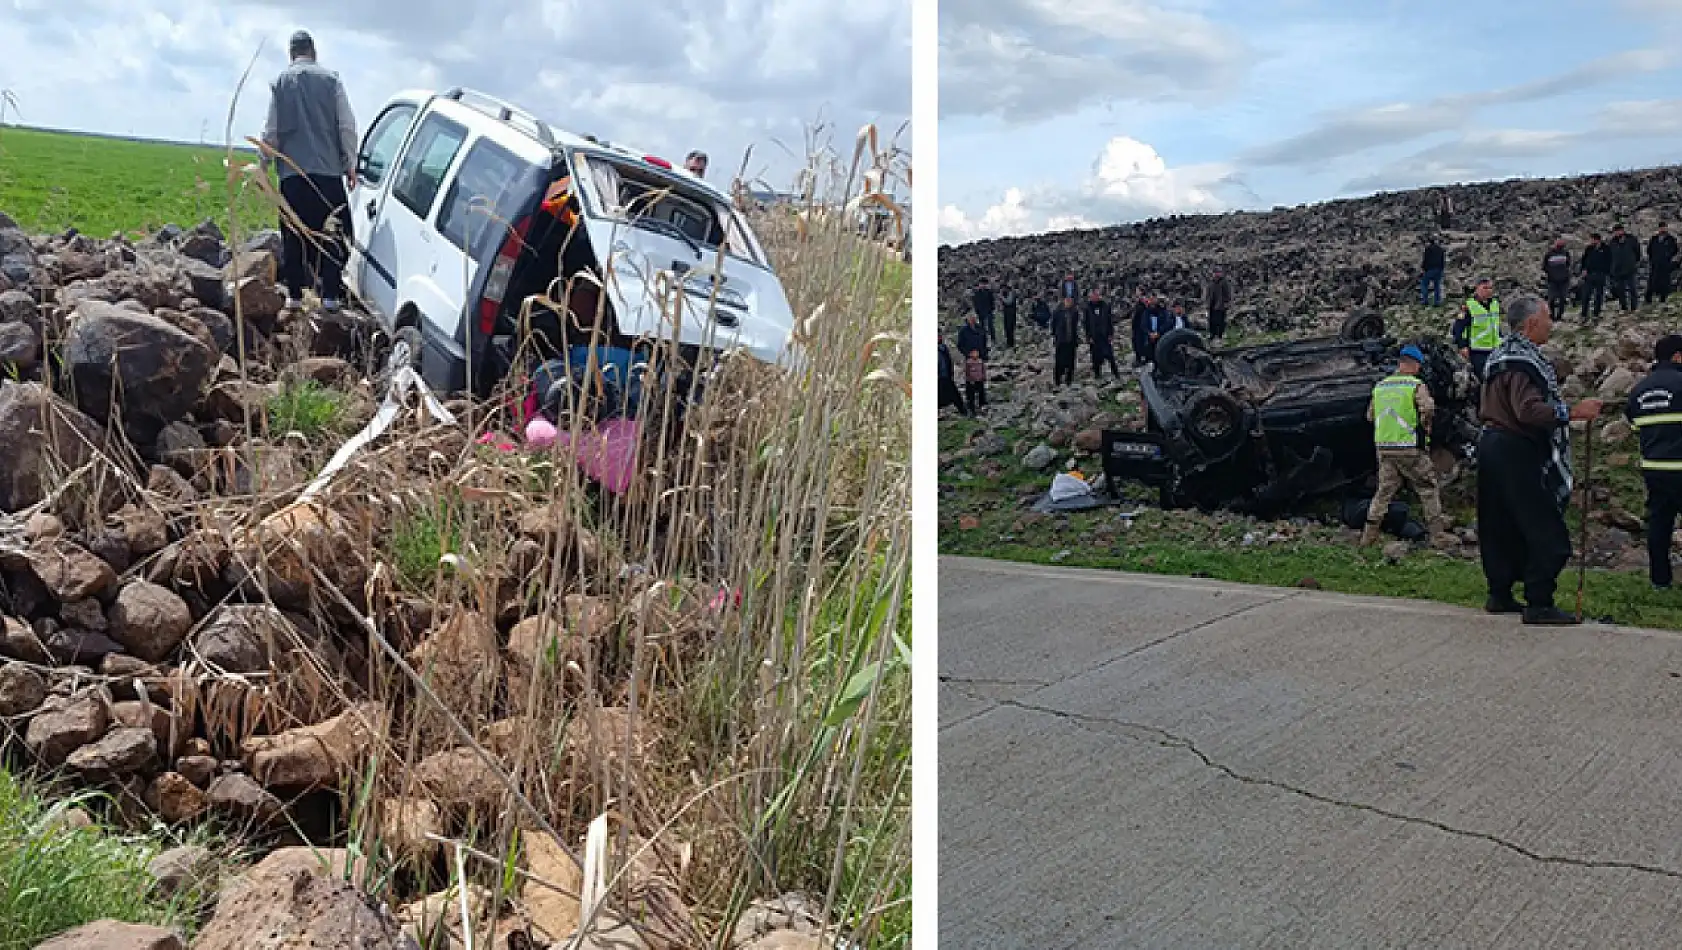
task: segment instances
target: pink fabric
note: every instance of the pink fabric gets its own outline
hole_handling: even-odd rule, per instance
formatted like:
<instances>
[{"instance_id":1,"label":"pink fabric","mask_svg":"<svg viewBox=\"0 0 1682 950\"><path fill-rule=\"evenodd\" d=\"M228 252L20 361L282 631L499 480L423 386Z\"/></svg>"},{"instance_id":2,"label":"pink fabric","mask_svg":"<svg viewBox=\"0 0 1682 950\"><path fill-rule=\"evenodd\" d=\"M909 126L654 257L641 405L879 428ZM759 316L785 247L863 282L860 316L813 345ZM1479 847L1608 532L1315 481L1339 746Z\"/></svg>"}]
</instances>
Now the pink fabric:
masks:
<instances>
[{"instance_id":1,"label":"pink fabric","mask_svg":"<svg viewBox=\"0 0 1682 950\"><path fill-rule=\"evenodd\" d=\"M635 420L613 419L603 424L595 431L582 433L577 449L577 460L580 467L587 475L615 494L622 494L628 489L634 471L639 438L639 425ZM567 446L571 444L571 432L559 432L555 438L556 445Z\"/></svg>"},{"instance_id":2,"label":"pink fabric","mask_svg":"<svg viewBox=\"0 0 1682 950\"><path fill-rule=\"evenodd\" d=\"M528 445L535 448L547 448L553 445L558 433L556 427L545 418L540 416L530 420L525 426L525 435Z\"/></svg>"}]
</instances>

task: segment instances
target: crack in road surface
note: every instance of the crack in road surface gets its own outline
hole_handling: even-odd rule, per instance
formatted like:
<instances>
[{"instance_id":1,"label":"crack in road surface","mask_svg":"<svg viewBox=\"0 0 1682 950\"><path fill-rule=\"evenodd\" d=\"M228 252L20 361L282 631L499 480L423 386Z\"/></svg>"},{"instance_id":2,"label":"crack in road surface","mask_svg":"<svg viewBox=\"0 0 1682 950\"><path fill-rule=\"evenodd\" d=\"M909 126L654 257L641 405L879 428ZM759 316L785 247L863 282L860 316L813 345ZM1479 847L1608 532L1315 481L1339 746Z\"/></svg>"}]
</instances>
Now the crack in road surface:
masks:
<instances>
[{"instance_id":1,"label":"crack in road surface","mask_svg":"<svg viewBox=\"0 0 1682 950\"><path fill-rule=\"evenodd\" d=\"M1542 853L1494 834L1455 827L1437 820L1398 812L1375 805L1338 798L1288 784L1277 780L1246 774L1215 760L1191 740L1151 725L1087 715L1011 700L1002 700L1000 704L1064 719L1097 733L1190 752L1207 767L1244 784L1273 788L1316 802L1369 813L1404 823L1424 826L1447 834L1490 843L1538 863L1599 870L1625 870L1682 880L1682 872L1661 866L1629 861L1588 859ZM1093 728L1100 725L1113 728Z\"/></svg>"}]
</instances>

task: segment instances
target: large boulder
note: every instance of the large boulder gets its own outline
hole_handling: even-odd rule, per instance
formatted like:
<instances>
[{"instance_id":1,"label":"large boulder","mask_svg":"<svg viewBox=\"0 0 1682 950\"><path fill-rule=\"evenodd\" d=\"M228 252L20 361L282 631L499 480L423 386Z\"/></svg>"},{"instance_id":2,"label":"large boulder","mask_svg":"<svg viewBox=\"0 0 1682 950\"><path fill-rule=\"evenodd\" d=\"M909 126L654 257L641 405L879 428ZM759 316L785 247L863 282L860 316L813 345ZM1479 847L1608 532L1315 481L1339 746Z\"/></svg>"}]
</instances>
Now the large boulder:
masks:
<instances>
[{"instance_id":1,"label":"large boulder","mask_svg":"<svg viewBox=\"0 0 1682 950\"><path fill-rule=\"evenodd\" d=\"M235 820L262 826L272 823L282 815L284 808L282 802L247 775L235 772L217 777L210 785L206 798L210 808Z\"/></svg>"},{"instance_id":2,"label":"large boulder","mask_svg":"<svg viewBox=\"0 0 1682 950\"><path fill-rule=\"evenodd\" d=\"M334 788L347 776L353 776L373 745L383 737L385 730L385 710L379 703L365 702L354 705L339 715L319 724L288 730L279 734L248 739L241 748L250 774L264 785L273 788L304 789L320 787Z\"/></svg>"},{"instance_id":3,"label":"large boulder","mask_svg":"<svg viewBox=\"0 0 1682 950\"><path fill-rule=\"evenodd\" d=\"M130 923L113 920L100 920L76 928L36 945L35 950L185 950L186 945L175 932L156 926Z\"/></svg>"},{"instance_id":4,"label":"large boulder","mask_svg":"<svg viewBox=\"0 0 1682 950\"><path fill-rule=\"evenodd\" d=\"M25 323L0 323L0 368L10 373L26 373L38 364L40 355L40 340L35 330Z\"/></svg>"},{"instance_id":5,"label":"large boulder","mask_svg":"<svg viewBox=\"0 0 1682 950\"><path fill-rule=\"evenodd\" d=\"M38 306L33 296L21 290L6 290L0 293L0 323L20 323L39 330L41 324Z\"/></svg>"},{"instance_id":6,"label":"large boulder","mask_svg":"<svg viewBox=\"0 0 1682 950\"><path fill-rule=\"evenodd\" d=\"M141 580L130 583L121 590L109 611L110 633L132 655L149 662L165 660L181 643L193 623L189 607L181 597L163 586Z\"/></svg>"},{"instance_id":7,"label":"large boulder","mask_svg":"<svg viewBox=\"0 0 1682 950\"><path fill-rule=\"evenodd\" d=\"M251 593L265 592L272 601L286 608L308 609L316 582L317 570L344 591L360 590L366 578L366 566L357 556L349 522L333 510L313 502L298 502L274 513L255 526L237 531L232 541L226 578L231 586L244 588Z\"/></svg>"},{"instance_id":8,"label":"large boulder","mask_svg":"<svg viewBox=\"0 0 1682 950\"><path fill-rule=\"evenodd\" d=\"M0 718L18 717L31 713L43 703L47 695L47 682L41 674L28 666L16 663L0 664Z\"/></svg>"},{"instance_id":9,"label":"large boulder","mask_svg":"<svg viewBox=\"0 0 1682 950\"><path fill-rule=\"evenodd\" d=\"M275 655L288 647L299 634L281 611L270 605L235 605L219 606L210 616L194 639L194 652L218 668L232 673L255 673L268 671Z\"/></svg>"},{"instance_id":10,"label":"large boulder","mask_svg":"<svg viewBox=\"0 0 1682 950\"><path fill-rule=\"evenodd\" d=\"M148 770L156 763L158 744L152 729L125 727L113 728L102 738L77 749L67 757L66 765L96 780L106 780Z\"/></svg>"},{"instance_id":11,"label":"large boulder","mask_svg":"<svg viewBox=\"0 0 1682 950\"><path fill-rule=\"evenodd\" d=\"M196 405L216 363L216 354L195 336L156 317L93 301L79 303L69 326L63 352L64 363L72 379L79 402L95 419L107 420L114 402L120 408L122 420L139 442L149 442L162 427L183 417Z\"/></svg>"},{"instance_id":12,"label":"large boulder","mask_svg":"<svg viewBox=\"0 0 1682 950\"><path fill-rule=\"evenodd\" d=\"M59 601L70 602L99 597L116 585L117 576L110 564L70 541L57 537L49 537L40 540L30 546L25 553L29 567Z\"/></svg>"},{"instance_id":13,"label":"large boulder","mask_svg":"<svg viewBox=\"0 0 1682 950\"><path fill-rule=\"evenodd\" d=\"M69 699L49 699L45 707L30 721L25 737L25 744L43 765L53 768L63 765L72 752L103 737L109 724L109 706L101 695L89 692Z\"/></svg>"},{"instance_id":14,"label":"large boulder","mask_svg":"<svg viewBox=\"0 0 1682 950\"><path fill-rule=\"evenodd\" d=\"M218 900L215 915L195 939L194 950L290 950L307 947L354 947L360 950L419 950L415 942L404 934L398 922L378 904L363 895L336 870L293 854L301 848L276 852L225 887Z\"/></svg>"},{"instance_id":15,"label":"large boulder","mask_svg":"<svg viewBox=\"0 0 1682 950\"><path fill-rule=\"evenodd\" d=\"M7 381L0 383L0 510L17 511L40 502L63 474L76 469L90 461L104 444L103 434L93 421L40 384Z\"/></svg>"},{"instance_id":16,"label":"large boulder","mask_svg":"<svg viewBox=\"0 0 1682 950\"><path fill-rule=\"evenodd\" d=\"M148 786L144 798L145 805L168 824L174 825L197 819L211 807L209 796L185 776L177 772L164 772L156 777Z\"/></svg>"}]
</instances>

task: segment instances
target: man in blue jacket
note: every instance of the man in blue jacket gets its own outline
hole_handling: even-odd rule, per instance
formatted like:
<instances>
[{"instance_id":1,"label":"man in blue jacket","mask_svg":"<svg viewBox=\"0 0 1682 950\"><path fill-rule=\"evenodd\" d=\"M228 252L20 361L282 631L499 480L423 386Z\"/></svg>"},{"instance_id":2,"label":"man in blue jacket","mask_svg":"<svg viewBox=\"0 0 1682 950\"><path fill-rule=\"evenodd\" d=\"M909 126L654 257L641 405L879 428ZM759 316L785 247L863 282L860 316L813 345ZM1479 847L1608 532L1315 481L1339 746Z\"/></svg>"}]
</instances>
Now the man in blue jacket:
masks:
<instances>
[{"instance_id":1,"label":"man in blue jacket","mask_svg":"<svg viewBox=\"0 0 1682 950\"><path fill-rule=\"evenodd\" d=\"M1655 348L1656 365L1653 372L1632 390L1626 405L1626 416L1639 433L1643 474L1647 489L1648 515L1648 543L1650 579L1655 589L1669 589L1674 581L1671 560L1672 538L1678 515L1682 513L1682 335L1669 335L1659 341Z\"/></svg>"}]
</instances>

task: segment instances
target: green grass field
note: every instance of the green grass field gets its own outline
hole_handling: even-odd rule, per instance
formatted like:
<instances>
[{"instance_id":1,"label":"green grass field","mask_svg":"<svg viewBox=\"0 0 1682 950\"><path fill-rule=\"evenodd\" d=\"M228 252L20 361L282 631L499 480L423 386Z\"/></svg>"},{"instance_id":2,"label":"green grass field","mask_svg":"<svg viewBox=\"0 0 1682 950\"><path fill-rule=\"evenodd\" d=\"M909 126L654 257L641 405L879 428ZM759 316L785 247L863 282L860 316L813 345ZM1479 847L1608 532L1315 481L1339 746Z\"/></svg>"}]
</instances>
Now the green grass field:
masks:
<instances>
[{"instance_id":1,"label":"green grass field","mask_svg":"<svg viewBox=\"0 0 1682 950\"><path fill-rule=\"evenodd\" d=\"M117 232L149 232L169 222L188 227L210 217L227 231L229 199L223 149L132 141L7 127L0 128L0 209L32 232L59 232L71 226L93 237L107 237ZM236 204L243 230L275 226L275 213L256 195L244 194ZM237 152L235 162L255 161L253 153Z\"/></svg>"}]
</instances>

